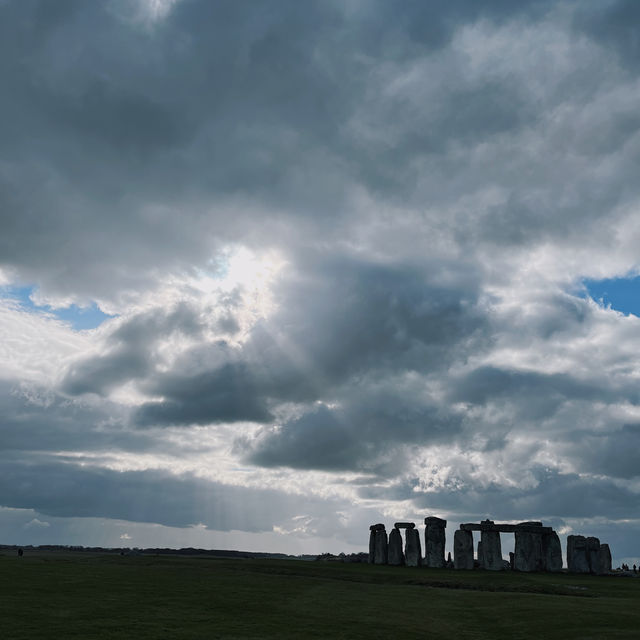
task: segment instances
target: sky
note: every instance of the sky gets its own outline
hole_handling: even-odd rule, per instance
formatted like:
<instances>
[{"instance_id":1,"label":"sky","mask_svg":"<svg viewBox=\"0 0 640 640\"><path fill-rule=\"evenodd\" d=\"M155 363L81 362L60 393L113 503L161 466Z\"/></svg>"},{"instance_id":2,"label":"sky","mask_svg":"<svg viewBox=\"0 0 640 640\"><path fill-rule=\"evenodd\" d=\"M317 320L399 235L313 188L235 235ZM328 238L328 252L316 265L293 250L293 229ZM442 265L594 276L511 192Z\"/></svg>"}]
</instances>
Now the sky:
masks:
<instances>
[{"instance_id":1,"label":"sky","mask_svg":"<svg viewBox=\"0 0 640 640\"><path fill-rule=\"evenodd\" d=\"M489 518L503 522L541 520L562 534L595 535L611 545L615 564L640 561L640 181L640 3L633 0L551 1L274 0L260 3L199 0L0 0L0 488L0 543L229 548L294 553L366 551L370 523L446 517L449 549L457 524Z\"/></svg>"}]
</instances>

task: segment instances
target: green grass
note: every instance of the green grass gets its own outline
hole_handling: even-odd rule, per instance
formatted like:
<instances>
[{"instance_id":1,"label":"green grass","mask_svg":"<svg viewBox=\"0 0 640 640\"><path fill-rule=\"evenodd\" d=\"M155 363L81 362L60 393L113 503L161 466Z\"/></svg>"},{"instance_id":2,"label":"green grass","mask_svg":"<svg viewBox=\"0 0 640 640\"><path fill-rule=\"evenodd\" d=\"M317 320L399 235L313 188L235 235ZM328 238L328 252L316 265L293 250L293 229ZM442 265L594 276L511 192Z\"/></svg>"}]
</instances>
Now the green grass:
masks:
<instances>
[{"instance_id":1,"label":"green grass","mask_svg":"<svg viewBox=\"0 0 640 640\"><path fill-rule=\"evenodd\" d=\"M495 638L593 639L640 638L640 580L561 574L532 574L471 572L277 560L237 560L173 556L127 556L30 552L22 558L0 554L0 635L3 639L80 638L383 638L476 639Z\"/></svg>"}]
</instances>

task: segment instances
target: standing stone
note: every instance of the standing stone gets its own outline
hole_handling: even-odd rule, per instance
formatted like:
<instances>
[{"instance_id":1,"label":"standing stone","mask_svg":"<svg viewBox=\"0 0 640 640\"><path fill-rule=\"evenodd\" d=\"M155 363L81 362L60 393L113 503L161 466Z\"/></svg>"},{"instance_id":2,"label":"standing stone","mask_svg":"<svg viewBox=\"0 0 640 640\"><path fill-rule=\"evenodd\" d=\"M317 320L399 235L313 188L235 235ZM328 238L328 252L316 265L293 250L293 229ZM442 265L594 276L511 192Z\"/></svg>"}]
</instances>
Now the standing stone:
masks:
<instances>
[{"instance_id":1,"label":"standing stone","mask_svg":"<svg viewBox=\"0 0 640 640\"><path fill-rule=\"evenodd\" d=\"M558 535L554 530L549 534L545 534L542 539L543 561L543 570L551 572L558 572L562 570L563 566L562 550L560 540Z\"/></svg>"},{"instance_id":2,"label":"standing stone","mask_svg":"<svg viewBox=\"0 0 640 640\"><path fill-rule=\"evenodd\" d=\"M389 534L388 547L388 564L396 566L403 565L404 563L404 555L402 549L402 537L399 529L394 527Z\"/></svg>"},{"instance_id":3,"label":"standing stone","mask_svg":"<svg viewBox=\"0 0 640 640\"><path fill-rule=\"evenodd\" d=\"M375 549L375 532L374 530L370 530L369 546L368 563L374 563Z\"/></svg>"},{"instance_id":4,"label":"standing stone","mask_svg":"<svg viewBox=\"0 0 640 640\"><path fill-rule=\"evenodd\" d=\"M540 571L544 570L543 563L542 534L525 531L518 531L516 528L515 535L515 547L514 566L515 570L525 572Z\"/></svg>"},{"instance_id":5,"label":"standing stone","mask_svg":"<svg viewBox=\"0 0 640 640\"><path fill-rule=\"evenodd\" d=\"M589 573L590 571L587 550L587 542L585 537L580 535L569 535L567 538L567 562L569 571L576 573Z\"/></svg>"},{"instance_id":6,"label":"standing stone","mask_svg":"<svg viewBox=\"0 0 640 640\"><path fill-rule=\"evenodd\" d=\"M435 517L426 517L424 521L426 526L425 531L425 563L427 567L441 568L445 566L445 530L447 521L443 519Z\"/></svg>"},{"instance_id":7,"label":"standing stone","mask_svg":"<svg viewBox=\"0 0 640 640\"><path fill-rule=\"evenodd\" d=\"M587 552L589 567L590 572L594 574L598 573L599 569L599 565L600 543L599 539L595 537L587 537L586 540Z\"/></svg>"},{"instance_id":8,"label":"standing stone","mask_svg":"<svg viewBox=\"0 0 640 640\"><path fill-rule=\"evenodd\" d=\"M509 552L509 565L511 570L514 570L515 564L515 553L513 552Z\"/></svg>"},{"instance_id":9,"label":"standing stone","mask_svg":"<svg viewBox=\"0 0 640 640\"><path fill-rule=\"evenodd\" d=\"M599 554L598 573L600 575L605 575L611 572L612 568L611 566L612 562L610 549L608 544L600 544Z\"/></svg>"},{"instance_id":10,"label":"standing stone","mask_svg":"<svg viewBox=\"0 0 640 640\"><path fill-rule=\"evenodd\" d=\"M471 570L474 568L473 548L473 535L471 531L459 530L454 531L454 569Z\"/></svg>"},{"instance_id":11,"label":"standing stone","mask_svg":"<svg viewBox=\"0 0 640 640\"><path fill-rule=\"evenodd\" d=\"M418 529L412 528L408 528L405 533L406 538L405 549L405 560L406 566L417 567L421 565L421 554L420 535Z\"/></svg>"},{"instance_id":12,"label":"standing stone","mask_svg":"<svg viewBox=\"0 0 640 640\"><path fill-rule=\"evenodd\" d=\"M482 541L483 540L479 540L477 546L477 559L479 567L480 568L484 568L483 562Z\"/></svg>"},{"instance_id":13,"label":"standing stone","mask_svg":"<svg viewBox=\"0 0 640 640\"><path fill-rule=\"evenodd\" d=\"M388 564L388 543L386 530L382 529L375 530L374 553L374 564Z\"/></svg>"},{"instance_id":14,"label":"standing stone","mask_svg":"<svg viewBox=\"0 0 640 640\"><path fill-rule=\"evenodd\" d=\"M385 525L381 523L377 523L370 526L369 550L368 563L374 563L375 553L375 544L376 530L385 530Z\"/></svg>"},{"instance_id":15,"label":"standing stone","mask_svg":"<svg viewBox=\"0 0 640 640\"><path fill-rule=\"evenodd\" d=\"M481 547L482 557L481 564L482 568L489 570L503 570L503 562L501 550L501 546L500 533L496 531L481 531Z\"/></svg>"}]
</instances>

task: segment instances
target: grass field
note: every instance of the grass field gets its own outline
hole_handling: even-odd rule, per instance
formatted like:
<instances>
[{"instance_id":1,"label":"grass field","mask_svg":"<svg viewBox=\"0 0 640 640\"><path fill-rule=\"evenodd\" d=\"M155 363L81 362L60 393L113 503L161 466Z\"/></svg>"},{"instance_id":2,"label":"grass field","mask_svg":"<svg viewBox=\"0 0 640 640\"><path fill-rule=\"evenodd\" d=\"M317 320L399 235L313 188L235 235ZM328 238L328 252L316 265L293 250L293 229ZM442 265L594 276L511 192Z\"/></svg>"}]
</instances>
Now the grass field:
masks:
<instances>
[{"instance_id":1,"label":"grass field","mask_svg":"<svg viewBox=\"0 0 640 640\"><path fill-rule=\"evenodd\" d=\"M548 574L469 572L282 560L237 560L173 556L129 556L34 552L23 557L0 555L0 637L4 640L54 638L378 638L481 639L490 638L591 639L640 638L640 579Z\"/></svg>"}]
</instances>

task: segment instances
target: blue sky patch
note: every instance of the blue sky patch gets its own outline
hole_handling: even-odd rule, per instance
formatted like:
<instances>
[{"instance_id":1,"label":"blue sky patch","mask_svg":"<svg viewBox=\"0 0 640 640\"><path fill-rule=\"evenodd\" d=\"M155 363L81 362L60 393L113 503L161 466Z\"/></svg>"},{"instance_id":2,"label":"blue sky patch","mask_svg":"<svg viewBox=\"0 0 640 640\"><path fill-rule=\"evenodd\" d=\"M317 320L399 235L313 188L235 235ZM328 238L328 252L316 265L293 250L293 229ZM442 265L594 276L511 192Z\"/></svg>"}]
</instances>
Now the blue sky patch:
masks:
<instances>
[{"instance_id":1,"label":"blue sky patch","mask_svg":"<svg viewBox=\"0 0 640 640\"><path fill-rule=\"evenodd\" d=\"M89 307L80 307L74 304L64 308L53 309L48 305L37 306L30 297L36 288L32 286L22 287L5 286L0 288L0 297L16 300L24 310L30 311L36 313L45 313L53 316L68 324L76 331L96 328L102 324L105 320L114 316L108 315L101 311L94 301Z\"/></svg>"},{"instance_id":2,"label":"blue sky patch","mask_svg":"<svg viewBox=\"0 0 640 640\"><path fill-rule=\"evenodd\" d=\"M606 279L602 280L583 280L588 293L594 300L625 314L632 314L640 317L640 276L635 277Z\"/></svg>"}]
</instances>

